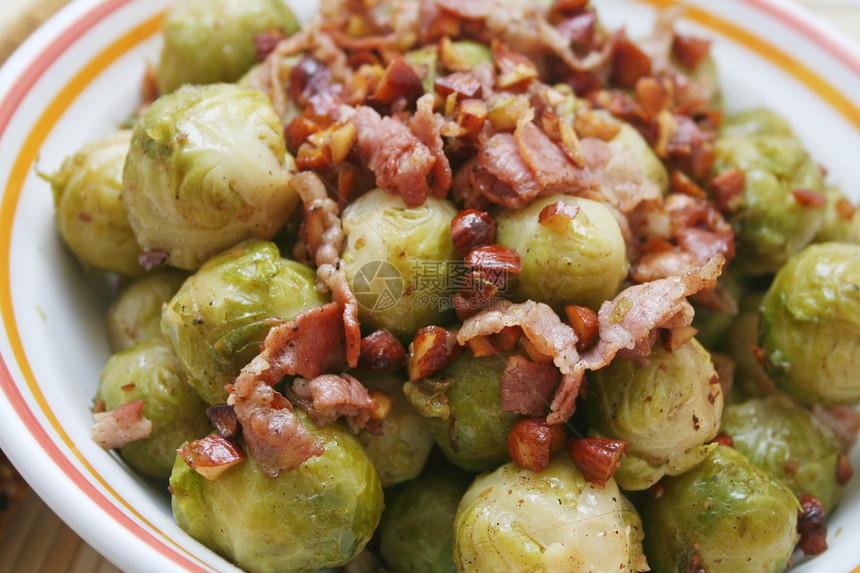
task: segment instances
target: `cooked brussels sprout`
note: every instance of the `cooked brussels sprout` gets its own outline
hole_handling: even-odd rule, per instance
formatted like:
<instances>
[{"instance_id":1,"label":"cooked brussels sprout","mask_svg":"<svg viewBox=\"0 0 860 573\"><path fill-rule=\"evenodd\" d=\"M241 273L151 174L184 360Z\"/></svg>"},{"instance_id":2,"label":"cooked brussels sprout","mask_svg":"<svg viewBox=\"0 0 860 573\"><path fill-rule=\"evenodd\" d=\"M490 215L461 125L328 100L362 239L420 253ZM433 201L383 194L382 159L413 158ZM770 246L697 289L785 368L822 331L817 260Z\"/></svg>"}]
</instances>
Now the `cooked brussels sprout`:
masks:
<instances>
[{"instance_id":1,"label":"cooked brussels sprout","mask_svg":"<svg viewBox=\"0 0 860 573\"><path fill-rule=\"evenodd\" d=\"M746 271L756 273L774 272L780 268L790 256L808 244L821 228L825 208L803 205L794 198L793 190L823 191L822 172L796 138L790 135L777 135L755 132L744 135L722 135L715 144L716 158L713 169L714 176L734 167L744 171L743 205L728 218L735 230L738 247L737 263ZM771 121L756 122L740 118L747 131L756 128L778 130ZM735 118L728 117L723 133L731 133Z\"/></svg>"},{"instance_id":2,"label":"cooked brussels sprout","mask_svg":"<svg viewBox=\"0 0 860 573\"><path fill-rule=\"evenodd\" d=\"M376 388L387 392L392 399L392 407L382 426L382 435L375 435L365 431L359 433L359 439L372 463L376 466L383 488L416 478L422 471L433 444L433 439L423 417L409 404L402 390L403 378L393 374L371 374L354 371L353 375L369 388Z\"/></svg>"},{"instance_id":3,"label":"cooked brussels sprout","mask_svg":"<svg viewBox=\"0 0 860 573\"><path fill-rule=\"evenodd\" d=\"M278 247L268 242L252 240L243 243L210 259L200 270L189 278L162 311L161 328L174 350L190 384L208 404L225 403L227 395L224 388L256 354L270 327L282 321L290 320L299 312L328 303L326 296L315 290L315 272L301 263L279 257Z\"/></svg>"},{"instance_id":4,"label":"cooked brussels sprout","mask_svg":"<svg viewBox=\"0 0 860 573\"><path fill-rule=\"evenodd\" d=\"M501 379L506 363L507 356L503 354L480 357L476 357L470 352L466 352L441 373L416 382L410 382L403 386L407 398L423 414L429 417L425 420L436 443L450 461L465 470L475 472L493 469L508 459L507 446L507 436L511 428L523 416L501 410ZM443 391L447 402L447 414L432 411L426 407L428 395L434 394Z\"/></svg>"},{"instance_id":5,"label":"cooked brussels sprout","mask_svg":"<svg viewBox=\"0 0 860 573\"><path fill-rule=\"evenodd\" d=\"M749 397L762 397L779 392L767 374L757 354L757 340L759 324L759 309L761 301L764 295L764 291L749 291L740 301L738 314L733 321L729 329L730 334L725 337L725 349L735 364L734 375L734 382L732 394Z\"/></svg>"},{"instance_id":6,"label":"cooked brussels sprout","mask_svg":"<svg viewBox=\"0 0 860 573\"><path fill-rule=\"evenodd\" d=\"M338 422L318 429L302 412L296 411L306 428L322 440L325 451L321 456L312 457L295 469L270 480L250 456L216 481L209 481L192 469L177 455L170 480L173 512L180 527L196 539L249 572L309 573L346 563L361 551L374 532L383 510L383 493L376 472L355 436Z\"/></svg>"},{"instance_id":7,"label":"cooked brussels sprout","mask_svg":"<svg viewBox=\"0 0 860 573\"><path fill-rule=\"evenodd\" d=\"M471 475L446 466L426 472L397 491L388 502L380 526L380 554L390 567L399 573L455 573L456 569L452 558L454 531L454 521L458 505L473 479Z\"/></svg>"},{"instance_id":8,"label":"cooked brussels sprout","mask_svg":"<svg viewBox=\"0 0 860 573\"><path fill-rule=\"evenodd\" d=\"M342 257L347 278L359 302L359 320L368 329L387 329L403 341L409 341L418 328L432 324L445 324L453 320L452 287L456 262L459 258L451 239L450 224L458 210L447 201L429 197L421 207L407 208L401 197L377 189L367 193L349 205L342 215L345 245Z\"/></svg>"},{"instance_id":9,"label":"cooked brussels sprout","mask_svg":"<svg viewBox=\"0 0 860 573\"><path fill-rule=\"evenodd\" d=\"M146 340L131 348L115 354L109 359L101 374L95 400L103 400L106 410L114 410L123 404L137 400L145 401L141 415L152 422L152 432L146 439L129 443L120 449L121 455L130 466L147 475L166 478L170 476L177 448L187 441L203 437L212 429L205 412L206 407L181 374L172 350L163 338L157 337Z\"/></svg>"},{"instance_id":10,"label":"cooked brussels sprout","mask_svg":"<svg viewBox=\"0 0 860 573\"><path fill-rule=\"evenodd\" d=\"M784 483L798 496L805 494L813 495L819 499L825 511L829 512L841 498L842 488L837 481L837 467L840 450L839 442L830 429L825 426L809 411L795 404L784 395L774 395L767 398L752 399L740 404L729 406L725 409L722 422L722 430L732 438L734 448L748 458L751 463Z\"/></svg>"},{"instance_id":11,"label":"cooked brussels sprout","mask_svg":"<svg viewBox=\"0 0 860 573\"><path fill-rule=\"evenodd\" d=\"M150 338L162 337L160 324L163 304L170 300L178 290L188 275L178 270L163 270L150 273L125 287L108 309L106 320L106 328L109 344L113 352L124 350Z\"/></svg>"},{"instance_id":12,"label":"cooked brussels sprout","mask_svg":"<svg viewBox=\"0 0 860 573\"><path fill-rule=\"evenodd\" d=\"M122 181L123 164L130 145L131 131L120 131L97 142L86 145L78 152L64 161L57 173L42 176L52 185L56 215L56 226L62 239L72 252L84 265L128 276L136 276L144 272L138 261L141 250L120 199L123 186Z\"/></svg>"},{"instance_id":13,"label":"cooked brussels sprout","mask_svg":"<svg viewBox=\"0 0 860 573\"><path fill-rule=\"evenodd\" d=\"M497 243L516 250L521 257L522 271L511 282L510 289L517 299L530 299L546 303L559 310L564 304L575 303L596 309L604 300L611 299L618 291L628 272L629 264L626 258L626 247L618 224L608 209L598 202L567 195L558 194L536 200L521 209L507 211L498 217ZM539 215L543 208L560 201L580 208L579 212L570 222L567 232L561 233L539 224Z\"/></svg>"},{"instance_id":14,"label":"cooked brussels sprout","mask_svg":"<svg viewBox=\"0 0 860 573\"><path fill-rule=\"evenodd\" d=\"M827 186L823 193L827 199L823 222L818 234L814 237L813 242L819 243L824 242L837 242L856 243L860 242L860 229L854 223L856 216L856 209L838 187L832 186Z\"/></svg>"},{"instance_id":15,"label":"cooked brussels sprout","mask_svg":"<svg viewBox=\"0 0 860 573\"><path fill-rule=\"evenodd\" d=\"M720 130L720 135L724 137L741 137L765 135L794 137L794 133L784 118L772 111L764 109L754 109L733 114L726 118Z\"/></svg>"},{"instance_id":16,"label":"cooked brussels sprout","mask_svg":"<svg viewBox=\"0 0 860 573\"><path fill-rule=\"evenodd\" d=\"M809 246L789 261L777 275L762 302L759 336L759 343L764 351L766 371L777 385L802 401L826 404L852 404L860 400L860 311L860 245L841 243L825 243Z\"/></svg>"},{"instance_id":17,"label":"cooked brussels sprout","mask_svg":"<svg viewBox=\"0 0 860 573\"><path fill-rule=\"evenodd\" d=\"M697 329L696 338L709 350L722 350L725 346L728 332L738 313L727 310L717 310L704 305L697 304L694 300L693 304L695 311L693 326ZM724 272L718 279L718 286L732 301L737 302L741 297L743 290L742 281L737 274L730 271L728 273Z\"/></svg>"},{"instance_id":18,"label":"cooked brussels sprout","mask_svg":"<svg viewBox=\"0 0 860 573\"><path fill-rule=\"evenodd\" d=\"M635 509L620 492L614 480L610 479L603 489L587 482L566 454L559 455L539 474L521 468L512 462L502 466L492 473L479 476L469 488L460 503L454 526L454 557L459 573L482 572L561 571L570 573L592 571L647 571L648 567L641 545L643 536L641 520Z\"/></svg>"},{"instance_id":19,"label":"cooked brussels sprout","mask_svg":"<svg viewBox=\"0 0 860 573\"><path fill-rule=\"evenodd\" d=\"M789 489L754 466L740 453L726 446L718 446L702 463L681 476L666 478L661 481L664 491L660 497L642 496L641 514L645 529L645 550L653 570L663 573L686 573L695 553L699 559L700 567L710 573L777 573L785 570L799 537L796 528L799 505L797 499Z\"/></svg>"},{"instance_id":20,"label":"cooked brussels sprout","mask_svg":"<svg viewBox=\"0 0 860 573\"><path fill-rule=\"evenodd\" d=\"M614 477L622 488L630 490L645 490L665 475L680 475L703 460L715 446L707 443L718 433L724 399L717 376L708 353L694 338L669 354L660 342L656 343L645 366L619 356L606 368L596 371L589 379L587 406L594 435L627 441L629 457L624 458Z\"/></svg>"},{"instance_id":21,"label":"cooked brussels sprout","mask_svg":"<svg viewBox=\"0 0 860 573\"><path fill-rule=\"evenodd\" d=\"M183 0L169 9L162 26L164 41L157 73L157 84L161 94L170 93L184 84L208 84L218 82L232 82L238 80L257 60L254 36L272 30L282 31L289 36L298 29L297 21L288 6L281 0Z\"/></svg>"},{"instance_id":22,"label":"cooked brussels sprout","mask_svg":"<svg viewBox=\"0 0 860 573\"><path fill-rule=\"evenodd\" d=\"M620 132L608 142L609 148L614 152L621 149L626 149L631 152L643 174L658 186L665 194L669 188L669 176L665 167L656 154L638 131L628 123L619 121Z\"/></svg>"},{"instance_id":23,"label":"cooked brussels sprout","mask_svg":"<svg viewBox=\"0 0 860 573\"><path fill-rule=\"evenodd\" d=\"M193 271L210 256L246 238L271 238L290 216L298 201L297 193L287 184L295 167L292 157L287 153L281 125L266 95L261 92L227 84L216 84L200 87L186 86L155 101L135 127L123 174L122 202L139 243L145 250L166 251L168 264Z\"/></svg>"}]
</instances>

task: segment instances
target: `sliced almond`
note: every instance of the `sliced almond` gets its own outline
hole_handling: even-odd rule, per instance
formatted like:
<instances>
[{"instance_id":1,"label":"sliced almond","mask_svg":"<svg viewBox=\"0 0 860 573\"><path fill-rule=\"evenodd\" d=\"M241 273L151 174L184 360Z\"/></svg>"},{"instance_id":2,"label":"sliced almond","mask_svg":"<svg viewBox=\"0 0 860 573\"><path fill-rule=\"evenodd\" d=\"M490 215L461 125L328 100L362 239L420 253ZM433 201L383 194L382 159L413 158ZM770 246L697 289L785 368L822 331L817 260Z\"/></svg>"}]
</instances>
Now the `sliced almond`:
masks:
<instances>
[{"instance_id":1,"label":"sliced almond","mask_svg":"<svg viewBox=\"0 0 860 573\"><path fill-rule=\"evenodd\" d=\"M438 326L429 326L418 329L409 347L409 351L406 363L410 381L418 380L439 372L452 363L461 355L464 350L457 342L456 332L452 332Z\"/></svg>"},{"instance_id":2,"label":"sliced almond","mask_svg":"<svg viewBox=\"0 0 860 573\"><path fill-rule=\"evenodd\" d=\"M613 475L620 464L621 456L626 452L628 443L624 441L600 438L570 439L565 445L574 463L583 475L586 480L602 488Z\"/></svg>"},{"instance_id":3,"label":"sliced almond","mask_svg":"<svg viewBox=\"0 0 860 573\"><path fill-rule=\"evenodd\" d=\"M544 418L526 418L517 422L508 433L507 441L508 453L512 461L524 468L538 473L544 470L548 464L553 454L560 450L564 444L565 434L563 425L549 425Z\"/></svg>"},{"instance_id":4,"label":"sliced almond","mask_svg":"<svg viewBox=\"0 0 860 573\"><path fill-rule=\"evenodd\" d=\"M243 450L233 441L225 438L219 434L213 434L204 438L190 442L177 450L187 465L209 481L216 481L227 471L241 462L245 457Z\"/></svg>"}]
</instances>

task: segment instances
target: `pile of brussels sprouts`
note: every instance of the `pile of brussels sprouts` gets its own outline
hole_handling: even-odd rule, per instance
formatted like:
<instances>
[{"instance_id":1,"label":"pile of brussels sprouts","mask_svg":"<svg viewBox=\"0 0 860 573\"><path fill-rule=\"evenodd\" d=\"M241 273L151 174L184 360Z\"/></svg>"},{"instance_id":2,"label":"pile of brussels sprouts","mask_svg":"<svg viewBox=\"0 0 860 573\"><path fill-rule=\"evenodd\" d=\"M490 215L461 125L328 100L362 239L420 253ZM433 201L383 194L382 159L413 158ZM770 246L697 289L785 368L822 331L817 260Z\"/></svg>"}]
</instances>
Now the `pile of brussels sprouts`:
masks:
<instances>
[{"instance_id":1,"label":"pile of brussels sprouts","mask_svg":"<svg viewBox=\"0 0 860 573\"><path fill-rule=\"evenodd\" d=\"M739 301L737 314L698 311L694 324L700 335L670 352L658 342L646 363L620 358L588 377L588 390L568 433L627 441L627 454L604 488L588 481L564 452L538 474L509 461L506 437L521 415L500 409L501 378L509 353L476 357L469 351L416 388L403 373L351 372L366 386L388 392L393 405L380 434L352 434L339 422L319 428L299 412L301 422L323 442L325 453L272 480L249 458L214 481L204 478L175 453L178 447L214 432L205 410L226 401L225 387L256 354L270 327L331 300L316 287L315 269L291 258L298 196L288 183L297 168L285 144L282 123L265 94L236 82L256 63L253 36L276 29L289 36L298 26L281 0L182 0L164 21L164 45L156 75L160 95L128 130L84 147L47 178L53 188L59 236L86 269L120 276L122 287L108 312L105 329L112 351L93 399L107 410L138 399L153 427L150 437L121 447L121 460L138 473L169 481L174 515L183 530L247 571L312 571L358 561L369 571L425 572L568 571L691 571L691 563L710 573L742 571L779 572L792 561L798 537L799 496L814 495L827 513L838 506L846 478L846 453L834 432L810 407L856 406L860 397L860 224L839 212L846 199L825 182L820 169L782 118L761 109L726 117L717 141L713 175L735 168L745 173L741 205L728 218L736 234L738 257L719 283ZM404 281L420 263L442 278L452 277L459 260L449 228L459 209L448 199L430 198L417 208L377 188L354 200L342 214L345 272L353 288L381 296L387 288L400 289L393 304L359 310L365 334L384 327L406 344L422 325L454 325L456 317L444 281L392 284L365 274L368 263L383 261ZM610 210L598 201L556 194L499 215L496 242L519 252L523 266L508 293L516 300L537 299L560 311L571 300L593 309L622 290L630 269L622 230ZM644 173L665 192L668 171L634 128L621 123L611 147L630 150ZM580 210L563 234L537 224L541 209L562 199ZM801 207L791 193L798 188L824 195L827 205ZM490 51L472 41L458 47L468 59L487 59ZM434 50L407 53L406 61L434 63ZM727 359L736 364L734 385L718 375Z\"/></svg>"}]
</instances>

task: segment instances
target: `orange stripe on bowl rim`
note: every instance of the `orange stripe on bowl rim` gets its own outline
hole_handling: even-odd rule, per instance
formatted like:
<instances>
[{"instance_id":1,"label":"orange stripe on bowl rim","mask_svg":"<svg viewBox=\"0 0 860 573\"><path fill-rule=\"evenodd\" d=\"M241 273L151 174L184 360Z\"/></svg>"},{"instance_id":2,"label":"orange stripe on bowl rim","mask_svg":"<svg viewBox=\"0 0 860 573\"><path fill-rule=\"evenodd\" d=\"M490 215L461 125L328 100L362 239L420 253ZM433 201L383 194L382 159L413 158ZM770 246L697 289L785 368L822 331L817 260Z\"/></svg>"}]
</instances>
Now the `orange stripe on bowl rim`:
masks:
<instances>
[{"instance_id":1,"label":"orange stripe on bowl rim","mask_svg":"<svg viewBox=\"0 0 860 573\"><path fill-rule=\"evenodd\" d=\"M11 300L10 258L12 223L25 178L32 168L42 143L71 103L96 77L121 56L159 31L162 14L148 20L122 36L83 67L49 104L27 137L13 165L0 206L0 312L14 355L28 386L40 409L64 443L87 470L120 504L160 536L161 541L122 512L79 471L56 445L30 409L0 355L0 387L29 430L62 471L98 505L149 545L176 562L199 571L206 570L164 545L164 540L193 559L197 559L141 516L100 475L76 447L51 410L32 372L18 332ZM860 109L841 93L805 65L736 24L679 0L639 0L659 8L681 5L686 8L685 17L743 45L802 82L860 130ZM65 49L105 17L132 0L109 0L79 20L60 38L49 46L22 75L18 84L0 106L0 134L4 130L18 106L37 80ZM860 61L832 42L825 42L816 30L793 15L764 0L745 0L749 4L800 31L860 75ZM860 573L859 567L851 573Z\"/></svg>"}]
</instances>

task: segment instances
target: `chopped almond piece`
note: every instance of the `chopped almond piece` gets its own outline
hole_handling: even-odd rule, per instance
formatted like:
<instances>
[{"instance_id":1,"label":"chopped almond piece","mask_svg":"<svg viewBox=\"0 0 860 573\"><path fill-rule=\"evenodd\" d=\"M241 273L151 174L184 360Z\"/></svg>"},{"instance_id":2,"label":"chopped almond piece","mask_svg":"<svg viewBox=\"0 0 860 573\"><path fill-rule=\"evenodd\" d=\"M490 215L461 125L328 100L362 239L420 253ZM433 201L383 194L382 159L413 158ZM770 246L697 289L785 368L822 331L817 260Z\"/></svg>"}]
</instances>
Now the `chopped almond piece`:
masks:
<instances>
[{"instance_id":1,"label":"chopped almond piece","mask_svg":"<svg viewBox=\"0 0 860 573\"><path fill-rule=\"evenodd\" d=\"M528 337L523 336L520 340L521 345L533 362L544 363L553 363L553 357L540 351Z\"/></svg>"},{"instance_id":2,"label":"chopped almond piece","mask_svg":"<svg viewBox=\"0 0 860 573\"><path fill-rule=\"evenodd\" d=\"M472 66L468 59L464 57L462 53L456 47L449 37L445 36L438 42L438 55L440 63L448 70L452 72L467 72L471 70Z\"/></svg>"},{"instance_id":3,"label":"chopped almond piece","mask_svg":"<svg viewBox=\"0 0 860 573\"><path fill-rule=\"evenodd\" d=\"M477 336L469 340L467 344L475 357L489 356L499 354L500 351L490 336L486 335L484 336Z\"/></svg>"},{"instance_id":4,"label":"chopped almond piece","mask_svg":"<svg viewBox=\"0 0 860 573\"><path fill-rule=\"evenodd\" d=\"M802 509L798 513L797 530L800 535L798 546L808 555L819 555L827 549L826 537L827 533L826 515L818 497L807 494L797 497Z\"/></svg>"},{"instance_id":5,"label":"chopped almond piece","mask_svg":"<svg viewBox=\"0 0 860 573\"><path fill-rule=\"evenodd\" d=\"M391 411L393 404L392 396L387 392L377 389L373 389L369 391L369 395L372 400L376 402L377 408L370 411L370 420L383 420L387 418Z\"/></svg>"},{"instance_id":6,"label":"chopped almond piece","mask_svg":"<svg viewBox=\"0 0 860 573\"><path fill-rule=\"evenodd\" d=\"M846 221L850 221L852 220L856 210L856 207L847 199L842 197L837 200L836 205L836 211L840 218Z\"/></svg>"},{"instance_id":7,"label":"chopped almond piece","mask_svg":"<svg viewBox=\"0 0 860 573\"><path fill-rule=\"evenodd\" d=\"M207 408L206 414L212 424L221 435L226 438L232 439L241 434L241 427L233 407L227 404L219 404Z\"/></svg>"},{"instance_id":8,"label":"chopped almond piece","mask_svg":"<svg viewBox=\"0 0 860 573\"><path fill-rule=\"evenodd\" d=\"M458 254L464 258L474 249L494 244L496 234L497 224L494 218L486 212L473 209L467 209L459 212L451 222L451 237Z\"/></svg>"},{"instance_id":9,"label":"chopped almond piece","mask_svg":"<svg viewBox=\"0 0 860 573\"><path fill-rule=\"evenodd\" d=\"M243 450L233 441L225 438L219 434L213 434L204 438L190 442L177 450L180 455L188 466L210 481L216 481L227 471L241 462L245 457Z\"/></svg>"},{"instance_id":10,"label":"chopped almond piece","mask_svg":"<svg viewBox=\"0 0 860 573\"><path fill-rule=\"evenodd\" d=\"M799 189L793 190L791 192L796 202L803 208L819 208L824 206L828 203L826 197L822 194L814 191L803 189Z\"/></svg>"},{"instance_id":11,"label":"chopped almond piece","mask_svg":"<svg viewBox=\"0 0 860 573\"><path fill-rule=\"evenodd\" d=\"M590 137L595 137L604 141L609 141L618 135L621 129L620 125L604 118L587 109L582 109L577 111L574 119L574 128L578 135L583 138Z\"/></svg>"},{"instance_id":12,"label":"chopped almond piece","mask_svg":"<svg viewBox=\"0 0 860 573\"><path fill-rule=\"evenodd\" d=\"M696 328L689 325L676 328L662 330L660 336L661 342L665 350L670 353L691 340L698 332Z\"/></svg>"},{"instance_id":13,"label":"chopped almond piece","mask_svg":"<svg viewBox=\"0 0 860 573\"><path fill-rule=\"evenodd\" d=\"M562 148L566 154L577 167L582 168L586 167L586 162L584 153L581 147L579 139L573 127L566 121L560 119L557 123L557 129Z\"/></svg>"},{"instance_id":14,"label":"chopped almond piece","mask_svg":"<svg viewBox=\"0 0 860 573\"><path fill-rule=\"evenodd\" d=\"M690 36L675 35L673 42L672 49L673 53L684 66L691 70L696 68L704 59L708 54L710 48L711 42L707 40Z\"/></svg>"},{"instance_id":15,"label":"chopped almond piece","mask_svg":"<svg viewBox=\"0 0 860 573\"><path fill-rule=\"evenodd\" d=\"M626 34L621 32L616 39L612 55L612 79L614 83L623 88L633 89L638 79L651 74L651 60L642 50L627 38Z\"/></svg>"},{"instance_id":16,"label":"chopped almond piece","mask_svg":"<svg viewBox=\"0 0 860 573\"><path fill-rule=\"evenodd\" d=\"M545 469L554 453L560 450L564 444L565 434L563 425L549 425L544 418L526 418L517 422L510 430L507 439L508 453L511 459L523 468L539 473Z\"/></svg>"},{"instance_id":17,"label":"chopped almond piece","mask_svg":"<svg viewBox=\"0 0 860 573\"><path fill-rule=\"evenodd\" d=\"M482 101L478 99L466 99L459 104L456 120L457 124L468 134L477 134L482 128L487 118L488 112L486 104Z\"/></svg>"},{"instance_id":18,"label":"chopped almond piece","mask_svg":"<svg viewBox=\"0 0 860 573\"><path fill-rule=\"evenodd\" d=\"M505 352L511 351L516 347L523 335L522 327L517 326L504 327L500 332L495 334L496 343L500 349Z\"/></svg>"},{"instance_id":19,"label":"chopped almond piece","mask_svg":"<svg viewBox=\"0 0 860 573\"><path fill-rule=\"evenodd\" d=\"M355 125L349 122L331 132L331 159L333 163L340 163L346 158L353 146L356 140L357 132Z\"/></svg>"},{"instance_id":20,"label":"chopped almond piece","mask_svg":"<svg viewBox=\"0 0 860 573\"><path fill-rule=\"evenodd\" d=\"M685 174L678 170L673 170L670 177L670 187L673 192L680 193L693 197L701 199L707 199L707 192L694 182Z\"/></svg>"},{"instance_id":21,"label":"chopped almond piece","mask_svg":"<svg viewBox=\"0 0 860 573\"><path fill-rule=\"evenodd\" d=\"M522 266L519 254L515 250L498 245L488 245L471 250L465 258L465 263L468 268L506 272L507 273L518 273L522 270Z\"/></svg>"},{"instance_id":22,"label":"chopped almond piece","mask_svg":"<svg viewBox=\"0 0 860 573\"><path fill-rule=\"evenodd\" d=\"M598 315L592 310L586 307L577 305L565 305L565 313L567 318L568 324L572 327L578 338L576 347L579 352L583 352L591 348L596 340L599 333Z\"/></svg>"},{"instance_id":23,"label":"chopped almond piece","mask_svg":"<svg viewBox=\"0 0 860 573\"><path fill-rule=\"evenodd\" d=\"M627 450L627 442L617 440L598 438L570 439L566 444L567 449L574 463L583 475L586 480L602 488L609 479L613 477L616 470L619 466L621 457Z\"/></svg>"},{"instance_id":24,"label":"chopped almond piece","mask_svg":"<svg viewBox=\"0 0 860 573\"><path fill-rule=\"evenodd\" d=\"M837 463L837 482L841 485L846 485L850 480L853 475L853 469L849 459L845 454L840 454Z\"/></svg>"},{"instance_id":25,"label":"chopped almond piece","mask_svg":"<svg viewBox=\"0 0 860 573\"><path fill-rule=\"evenodd\" d=\"M708 186L713 194L715 203L719 211L723 213L731 213L738 210L743 203L743 192L745 185L745 175L743 171L737 168L733 168L722 172L708 182Z\"/></svg>"},{"instance_id":26,"label":"chopped almond piece","mask_svg":"<svg viewBox=\"0 0 860 573\"><path fill-rule=\"evenodd\" d=\"M570 228L570 222L576 217L579 212L579 206L568 204L562 201L548 205L542 209L538 216L540 224L558 233L567 233Z\"/></svg>"},{"instance_id":27,"label":"chopped almond piece","mask_svg":"<svg viewBox=\"0 0 860 573\"><path fill-rule=\"evenodd\" d=\"M423 327L417 331L412 342L409 346L409 352L406 363L410 381L418 380L436 373L444 369L460 356L465 349L457 344L456 332L452 332L438 326Z\"/></svg>"},{"instance_id":28,"label":"chopped almond piece","mask_svg":"<svg viewBox=\"0 0 860 573\"><path fill-rule=\"evenodd\" d=\"M414 102L424 93L421 80L413 68L402 57L397 56L389 63L373 95L374 100L390 104L403 99L408 102Z\"/></svg>"}]
</instances>

